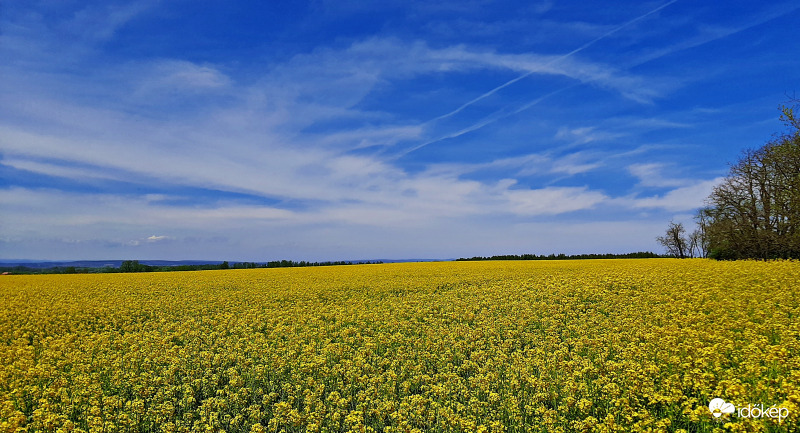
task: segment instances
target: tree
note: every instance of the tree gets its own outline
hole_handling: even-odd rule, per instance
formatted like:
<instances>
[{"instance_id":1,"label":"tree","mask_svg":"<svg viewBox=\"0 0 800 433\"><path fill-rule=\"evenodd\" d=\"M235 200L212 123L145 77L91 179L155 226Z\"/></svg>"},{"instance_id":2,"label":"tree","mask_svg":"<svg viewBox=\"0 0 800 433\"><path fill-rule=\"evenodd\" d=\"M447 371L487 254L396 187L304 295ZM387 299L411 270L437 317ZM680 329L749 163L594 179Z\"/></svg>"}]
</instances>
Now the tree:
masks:
<instances>
[{"instance_id":1,"label":"tree","mask_svg":"<svg viewBox=\"0 0 800 433\"><path fill-rule=\"evenodd\" d=\"M709 249L709 240L707 230L709 222L709 211L706 207L699 210L695 218L698 227L691 233L689 240L691 249L695 257L700 257L704 258L708 257Z\"/></svg>"},{"instance_id":2,"label":"tree","mask_svg":"<svg viewBox=\"0 0 800 433\"><path fill-rule=\"evenodd\" d=\"M682 223L671 222L666 232L665 236L658 236L656 240L664 246L669 254L678 258L685 258L691 256L691 250L689 247L689 242L685 236L685 229Z\"/></svg>"},{"instance_id":3,"label":"tree","mask_svg":"<svg viewBox=\"0 0 800 433\"><path fill-rule=\"evenodd\" d=\"M793 130L777 137L758 149L746 151L736 164L732 165L728 175L720 185L716 186L707 200L708 207L698 213L699 222L705 234L709 256L718 259L733 259L752 258L763 259L800 257L800 120L796 112L799 100L792 99L793 106L781 106L781 119Z\"/></svg>"},{"instance_id":4,"label":"tree","mask_svg":"<svg viewBox=\"0 0 800 433\"><path fill-rule=\"evenodd\" d=\"M120 268L120 272L137 272L137 270L140 264L139 264L138 260L126 260L121 263Z\"/></svg>"},{"instance_id":5,"label":"tree","mask_svg":"<svg viewBox=\"0 0 800 433\"><path fill-rule=\"evenodd\" d=\"M796 97L791 97L787 103L780 106L781 115L780 120L784 122L787 126L792 127L797 131L800 131L800 114L796 113L797 105L800 104L800 100Z\"/></svg>"},{"instance_id":6,"label":"tree","mask_svg":"<svg viewBox=\"0 0 800 433\"><path fill-rule=\"evenodd\" d=\"M154 270L154 267L144 264L140 264L138 260L127 260L122 262L118 272L128 273L131 272L150 272Z\"/></svg>"}]
</instances>

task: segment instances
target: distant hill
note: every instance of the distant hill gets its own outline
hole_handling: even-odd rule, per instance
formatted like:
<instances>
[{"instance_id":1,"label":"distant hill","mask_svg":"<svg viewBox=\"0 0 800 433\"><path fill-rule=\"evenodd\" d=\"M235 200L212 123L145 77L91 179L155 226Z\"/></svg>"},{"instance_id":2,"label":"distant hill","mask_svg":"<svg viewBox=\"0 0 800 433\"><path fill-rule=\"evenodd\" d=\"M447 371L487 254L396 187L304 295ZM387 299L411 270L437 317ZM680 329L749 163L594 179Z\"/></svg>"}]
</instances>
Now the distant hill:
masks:
<instances>
[{"instance_id":1,"label":"distant hill","mask_svg":"<svg viewBox=\"0 0 800 433\"><path fill-rule=\"evenodd\" d=\"M182 260L178 261L162 260L87 260L65 261L45 261L10 259L0 260L0 271L14 274L23 273L61 273L140 272L195 270L294 267L325 266L340 265L416 262L454 261L509 260L555 260L633 258L646 258L665 257L651 252L638 252L625 254L589 254L567 255L563 254L537 255L533 254L513 255L498 255L487 257L477 257L453 259L393 259L330 261L320 262L284 260L253 262L206 260Z\"/></svg>"},{"instance_id":2,"label":"distant hill","mask_svg":"<svg viewBox=\"0 0 800 433\"><path fill-rule=\"evenodd\" d=\"M20 266L28 268L39 269L62 267L89 268L102 268L106 267L119 268L124 260L93 260L71 261L35 261L13 260L0 261L0 267L7 268ZM159 267L166 266L176 266L213 264L217 266L224 261L215 261L211 260L207 261L197 260L169 261L165 260L139 260L140 264Z\"/></svg>"},{"instance_id":3,"label":"distant hill","mask_svg":"<svg viewBox=\"0 0 800 433\"><path fill-rule=\"evenodd\" d=\"M106 267L119 268L125 260L90 260L68 261L45 261L9 259L4 260L0 259L0 268L24 267L34 269L63 268L69 267L82 268L102 268ZM178 261L162 260L138 260L139 264L157 267L197 266L202 265L219 265L225 262L220 260L182 260ZM356 263L373 263L377 262L388 263L416 262L449 261L453 259L366 259L364 260L347 260L347 262ZM260 265L265 265L271 261L250 262L228 261L232 266L236 263L254 263Z\"/></svg>"},{"instance_id":4,"label":"distant hill","mask_svg":"<svg viewBox=\"0 0 800 433\"><path fill-rule=\"evenodd\" d=\"M264 268L324 266L363 264L376 264L384 262L375 260L310 262L306 261L279 260L264 262L240 262L218 261L185 260L181 261L155 260L94 260L72 261L50 261L0 260L0 272L14 274L41 274L54 273L69 274L76 273L153 272L184 271Z\"/></svg>"}]
</instances>

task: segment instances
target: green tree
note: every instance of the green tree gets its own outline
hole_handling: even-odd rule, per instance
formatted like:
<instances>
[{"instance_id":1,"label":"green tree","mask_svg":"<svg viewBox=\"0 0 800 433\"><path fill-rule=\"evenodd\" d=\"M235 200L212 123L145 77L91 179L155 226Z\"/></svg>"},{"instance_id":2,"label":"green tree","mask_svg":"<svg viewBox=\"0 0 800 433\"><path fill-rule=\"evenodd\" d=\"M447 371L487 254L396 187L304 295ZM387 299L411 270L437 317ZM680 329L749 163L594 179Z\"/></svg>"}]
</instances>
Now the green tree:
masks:
<instances>
[{"instance_id":1,"label":"green tree","mask_svg":"<svg viewBox=\"0 0 800 433\"><path fill-rule=\"evenodd\" d=\"M731 166L729 174L707 199L708 207L697 213L706 237L710 257L721 259L733 259L752 258L763 259L800 257L800 120L796 113L799 100L793 99L794 106L781 106L781 118L790 128L790 132L776 137L757 150L747 150L735 165Z\"/></svg>"},{"instance_id":2,"label":"green tree","mask_svg":"<svg viewBox=\"0 0 800 433\"><path fill-rule=\"evenodd\" d=\"M136 272L136 268L140 265L139 264L138 260L125 260L127 261L123 261L119 268L120 272Z\"/></svg>"}]
</instances>

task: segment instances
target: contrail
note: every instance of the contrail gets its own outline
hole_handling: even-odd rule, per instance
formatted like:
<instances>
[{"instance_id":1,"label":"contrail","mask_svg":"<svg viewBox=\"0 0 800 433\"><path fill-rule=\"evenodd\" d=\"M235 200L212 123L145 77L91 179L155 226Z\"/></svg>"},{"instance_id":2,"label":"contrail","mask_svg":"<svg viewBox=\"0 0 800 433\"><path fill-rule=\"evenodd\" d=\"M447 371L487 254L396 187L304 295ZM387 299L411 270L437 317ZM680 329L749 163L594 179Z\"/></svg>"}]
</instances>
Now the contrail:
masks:
<instances>
[{"instance_id":1,"label":"contrail","mask_svg":"<svg viewBox=\"0 0 800 433\"><path fill-rule=\"evenodd\" d=\"M452 138L454 138L479 129L502 119L521 112L539 103L548 98L571 88L578 86L578 84L574 84L553 91L530 102L510 112L503 114L499 114L504 110L499 110L481 121L468 127L447 135L422 143L403 152L397 154L390 158L390 160L395 160L400 158L421 148L437 142Z\"/></svg>"},{"instance_id":2,"label":"contrail","mask_svg":"<svg viewBox=\"0 0 800 433\"><path fill-rule=\"evenodd\" d=\"M672 0L644 14L618 26L598 37L590 41L568 53L553 59L542 66L549 66L563 60L583 50L617 32L661 10L678 1L679 0ZM503 84L467 102L450 112L437 117L425 123L430 123L436 121L452 116L460 112L466 108L483 99L494 94L498 91L515 83L533 74L538 71L530 71Z\"/></svg>"},{"instance_id":3,"label":"contrail","mask_svg":"<svg viewBox=\"0 0 800 433\"><path fill-rule=\"evenodd\" d=\"M430 141L422 143L396 155L392 156L389 160L395 160L426 146L444 140L457 137L472 131L479 129L500 119L507 116L494 117L490 116L479 122L468 127L453 133L445 135Z\"/></svg>"},{"instance_id":4,"label":"contrail","mask_svg":"<svg viewBox=\"0 0 800 433\"><path fill-rule=\"evenodd\" d=\"M407 150L390 157L389 160L395 160L436 142L457 137L484 127L497 121L528 109L533 106L554 95L579 85L574 84L553 91L522 106L509 113L498 115L503 109L496 112L477 123L460 130L417 145ZM548 66L565 59L587 48L601 40L677 2L679 0L672 0L642 15L628 21L614 28L600 36L565 54L548 62L543 66ZM455 115L471 105L535 73L537 71L529 71L465 103L456 109L450 112L432 119L423 124L428 124Z\"/></svg>"}]
</instances>

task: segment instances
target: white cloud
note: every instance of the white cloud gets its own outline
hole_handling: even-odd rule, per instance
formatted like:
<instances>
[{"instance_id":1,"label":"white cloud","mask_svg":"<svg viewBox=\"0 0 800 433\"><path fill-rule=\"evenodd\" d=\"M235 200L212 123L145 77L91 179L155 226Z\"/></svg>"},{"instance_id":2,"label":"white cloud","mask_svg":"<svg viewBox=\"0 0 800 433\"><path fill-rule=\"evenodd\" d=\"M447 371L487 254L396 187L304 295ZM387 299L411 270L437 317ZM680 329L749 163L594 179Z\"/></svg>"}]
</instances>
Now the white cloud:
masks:
<instances>
[{"instance_id":1,"label":"white cloud","mask_svg":"<svg viewBox=\"0 0 800 433\"><path fill-rule=\"evenodd\" d=\"M522 74L553 75L568 77L583 83L589 83L613 90L626 97L642 102L649 102L670 87L669 82L640 77L604 64L561 55L553 55L505 53L462 45L457 45L441 48L433 48L420 41L411 43L391 38L374 38L355 43L343 50L319 49L310 54L298 55L289 62L275 69L271 75L281 83L292 83L287 87L283 85L280 89L283 95L306 94L321 102L340 101L352 101L344 105L350 106L374 86L386 80L411 77L428 73L480 71L489 69L511 71ZM348 95L343 93L344 89L349 89Z\"/></svg>"},{"instance_id":2,"label":"white cloud","mask_svg":"<svg viewBox=\"0 0 800 433\"><path fill-rule=\"evenodd\" d=\"M671 211L685 211L699 208L703 206L705 200L711 193L714 187L721 182L724 178L717 178L710 180L696 182L689 185L676 188L660 196L647 197L630 200L630 205L635 208L659 208Z\"/></svg>"},{"instance_id":3,"label":"white cloud","mask_svg":"<svg viewBox=\"0 0 800 433\"><path fill-rule=\"evenodd\" d=\"M0 53L8 60L7 64L23 64L32 69L31 73L41 70L49 70L55 65L62 67L66 65L73 66L94 53L97 46L111 39L122 28L132 20L145 14L158 1L154 0L143 0L124 4L115 4L105 1L103 5L88 4L76 6L73 2L21 2L17 5L4 5L3 13L0 17L0 27L3 31L3 43L0 47Z\"/></svg>"},{"instance_id":4,"label":"white cloud","mask_svg":"<svg viewBox=\"0 0 800 433\"><path fill-rule=\"evenodd\" d=\"M196 217L203 214L203 210L144 205L141 198L129 197L123 200L109 195L78 194L44 190L13 189L0 192L0 204L10 217L0 229L0 256L29 257L33 254L51 259L120 257L129 259L169 257L185 259L268 260L285 258L303 260L404 258L451 258L479 255L526 253L628 252L633 250L657 248L654 239L663 229L663 222L638 219L612 222L568 222L557 219L539 223L532 214L543 211L540 207L528 208L529 200L538 199L555 206L584 207L595 200L589 191L541 191L514 196L523 203L519 215L497 215L490 202L468 215L454 215L445 203L440 210L443 216L431 217L433 211L424 207L428 202L414 202L418 207L342 206L333 209L296 213L283 220L261 219L259 207L225 206L207 212L205 219ZM494 185L499 192L512 185L509 181ZM449 205L465 208L455 199ZM575 200L570 204L563 204L562 199ZM239 220L228 219L239 214Z\"/></svg>"},{"instance_id":5,"label":"white cloud","mask_svg":"<svg viewBox=\"0 0 800 433\"><path fill-rule=\"evenodd\" d=\"M603 154L591 152L580 151L558 156L554 156L547 153L534 153L492 160L487 162L473 163L443 163L431 165L426 173L433 174L446 174L452 176L458 176L485 171L501 171L508 175L512 173L517 177L560 175L572 176L589 172L603 166Z\"/></svg>"},{"instance_id":6,"label":"white cloud","mask_svg":"<svg viewBox=\"0 0 800 433\"><path fill-rule=\"evenodd\" d=\"M118 29L134 18L146 11L153 5L153 1L139 1L130 4L120 5L107 5L100 7L89 5L74 13L71 18L62 24L63 28L69 29L70 33L81 35L85 38L92 41L103 41L111 38Z\"/></svg>"},{"instance_id":7,"label":"white cloud","mask_svg":"<svg viewBox=\"0 0 800 433\"><path fill-rule=\"evenodd\" d=\"M602 166L603 164L596 160L593 162L587 162L585 156L580 153L574 154L555 160L551 169L553 173L562 173L571 176L578 174L589 172Z\"/></svg>"},{"instance_id":8,"label":"white cloud","mask_svg":"<svg viewBox=\"0 0 800 433\"><path fill-rule=\"evenodd\" d=\"M248 224L259 224L292 221L295 215L292 211L265 206L233 204L221 204L217 207L202 207L174 206L154 201L148 195L141 196L70 192L66 192L50 189L32 189L16 187L0 190L0 202L4 209L4 232L9 235L36 231L56 235L63 232L87 234L104 231L108 234L117 230L140 230L147 227L161 228L165 231L189 229L202 229L225 223ZM161 240L155 234L146 240L154 241Z\"/></svg>"},{"instance_id":9,"label":"white cloud","mask_svg":"<svg viewBox=\"0 0 800 433\"><path fill-rule=\"evenodd\" d=\"M574 144L586 144L598 141L609 141L618 139L626 135L623 133L616 133L600 130L596 127L579 127L575 128L561 127L556 134L555 138L571 142Z\"/></svg>"},{"instance_id":10,"label":"white cloud","mask_svg":"<svg viewBox=\"0 0 800 433\"><path fill-rule=\"evenodd\" d=\"M609 198L601 192L591 191L584 187L549 187L541 189L519 190L510 190L503 192L510 204L510 208L519 215L527 215L531 216L542 215L554 215L581 210L590 209Z\"/></svg>"},{"instance_id":11,"label":"white cloud","mask_svg":"<svg viewBox=\"0 0 800 433\"><path fill-rule=\"evenodd\" d=\"M628 170L631 174L639 179L639 185L647 187L680 187L689 186L696 181L689 179L684 179L673 177L665 177L663 172L669 168L664 163L636 163L628 166Z\"/></svg>"},{"instance_id":12,"label":"white cloud","mask_svg":"<svg viewBox=\"0 0 800 433\"><path fill-rule=\"evenodd\" d=\"M140 77L138 87L134 92L135 97L142 98L165 97L159 93L174 93L178 92L195 93L218 90L228 87L231 83L231 79L212 65L202 65L180 60L162 60L151 64L147 64L131 69Z\"/></svg>"},{"instance_id":13,"label":"white cloud","mask_svg":"<svg viewBox=\"0 0 800 433\"><path fill-rule=\"evenodd\" d=\"M471 164L428 164L415 172L361 150L429 139L429 124L409 124L358 105L380 85L433 73L493 71L555 75L602 86L636 99L657 97L657 85L609 66L574 58L557 60L555 56L507 53L461 45L438 48L391 39L370 39L342 49L319 49L266 69L262 78L246 85L225 74L225 66L164 59L108 68L86 78L50 75L37 82L20 78L19 96L29 94L10 117L0 118L0 142L5 164L21 170L87 182L95 180L124 180L135 184L212 190L279 199L280 205L265 206L219 201L201 207L175 206L176 196L161 194L96 194L16 187L0 191L5 219L0 234L9 239L78 239L86 246L101 239L120 249L134 242L138 248L173 247L194 238L233 239L247 231L255 244L288 244L293 238L313 249L313 241L324 238L328 245L368 242L363 230L396 243L410 253L416 241L431 253L453 251L435 244L481 227L484 220L534 219L594 208L613 200L603 192L586 187L519 187L514 178L537 174L574 176L601 167L600 159L581 152L558 156L542 153ZM594 128L564 129L564 137L583 144L617 137ZM309 132L309 127L343 119L357 126L321 133ZM161 107L183 97L208 98L209 105L192 103L180 111ZM637 207L675 207L675 199L668 197L637 200ZM504 171L503 179L468 180L465 175L482 170ZM490 231L508 242L515 230L505 233ZM381 252L376 246L362 245L366 254ZM416 240L409 233L423 233L430 239ZM47 89L73 88L71 95ZM459 244L465 248L478 246L478 240ZM90 90L90 97L76 96L82 89ZM450 135L475 130L475 124ZM542 226L530 231L542 236Z\"/></svg>"},{"instance_id":14,"label":"white cloud","mask_svg":"<svg viewBox=\"0 0 800 433\"><path fill-rule=\"evenodd\" d=\"M17 169L45 175L65 178L89 180L94 179L106 180L119 178L118 173L116 176L112 173L104 172L101 170L90 168L65 165L22 158L11 157L2 158L2 164Z\"/></svg>"}]
</instances>

